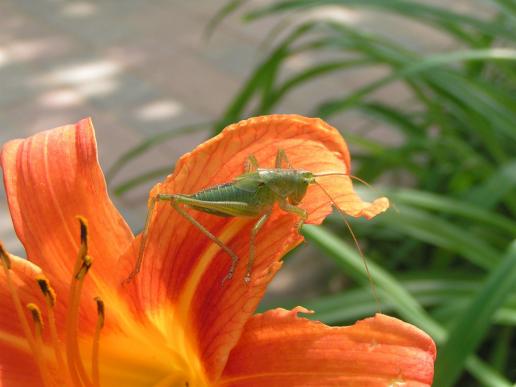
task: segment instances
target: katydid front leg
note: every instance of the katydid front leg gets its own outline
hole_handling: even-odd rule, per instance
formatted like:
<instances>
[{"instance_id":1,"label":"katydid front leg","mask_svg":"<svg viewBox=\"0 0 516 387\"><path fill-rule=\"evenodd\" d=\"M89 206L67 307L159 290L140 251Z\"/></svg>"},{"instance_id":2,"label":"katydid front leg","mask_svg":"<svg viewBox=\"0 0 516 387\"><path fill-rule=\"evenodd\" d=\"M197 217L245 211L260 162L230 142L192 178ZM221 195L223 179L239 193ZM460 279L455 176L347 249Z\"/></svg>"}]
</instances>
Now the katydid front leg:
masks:
<instances>
[{"instance_id":1,"label":"katydid front leg","mask_svg":"<svg viewBox=\"0 0 516 387\"><path fill-rule=\"evenodd\" d=\"M285 200L281 200L279 203L280 208L285 211L291 213L298 215L300 218L299 222L298 222L296 227L297 227L298 232L300 232L302 226L306 220L308 216L307 211L299 207L292 205Z\"/></svg>"}]
</instances>

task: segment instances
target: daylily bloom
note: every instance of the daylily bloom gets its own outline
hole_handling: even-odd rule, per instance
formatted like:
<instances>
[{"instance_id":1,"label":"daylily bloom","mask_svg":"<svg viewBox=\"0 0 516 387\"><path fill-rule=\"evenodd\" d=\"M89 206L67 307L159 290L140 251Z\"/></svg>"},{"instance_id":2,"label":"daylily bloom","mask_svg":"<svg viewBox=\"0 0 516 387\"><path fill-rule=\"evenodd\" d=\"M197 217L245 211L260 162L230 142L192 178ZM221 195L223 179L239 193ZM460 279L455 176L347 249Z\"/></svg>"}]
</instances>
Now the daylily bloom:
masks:
<instances>
[{"instance_id":1,"label":"daylily bloom","mask_svg":"<svg viewBox=\"0 0 516 387\"><path fill-rule=\"evenodd\" d=\"M427 386L432 383L435 346L430 337L415 327L394 318L379 314L348 327L332 327L297 316L309 312L300 307L290 310L277 309L253 316L270 280L281 267L281 256L303 241L296 228L298 218L277 208L256 238L256 259L249 284L244 282L252 218L224 218L189 210L191 214L237 253L241 260L232 279L221 284L230 266L229 256L166 203L159 203L150 224L142 270L129 284L124 283L136 260L141 237L135 237L108 197L104 178L98 163L93 126L88 118L80 122L40 133L24 140L13 140L3 147L1 159L9 207L16 233L26 249L27 260L10 255L2 248L0 270L0 386L302 386L311 385L372 386ZM339 132L321 120L291 115L276 115L250 119L233 125L180 159L173 173L150 192L189 193L229 180L242 173L244 160L253 153L261 166L271 167L278 147L285 150L293 167L316 172L329 170L350 173L350 155ZM323 177L320 182L344 212L352 216L372 217L389 207L385 197L366 204L354 193L349 176ZM308 223L319 224L331 211L331 202L319 188L311 185L300 206L308 211Z\"/></svg>"}]
</instances>

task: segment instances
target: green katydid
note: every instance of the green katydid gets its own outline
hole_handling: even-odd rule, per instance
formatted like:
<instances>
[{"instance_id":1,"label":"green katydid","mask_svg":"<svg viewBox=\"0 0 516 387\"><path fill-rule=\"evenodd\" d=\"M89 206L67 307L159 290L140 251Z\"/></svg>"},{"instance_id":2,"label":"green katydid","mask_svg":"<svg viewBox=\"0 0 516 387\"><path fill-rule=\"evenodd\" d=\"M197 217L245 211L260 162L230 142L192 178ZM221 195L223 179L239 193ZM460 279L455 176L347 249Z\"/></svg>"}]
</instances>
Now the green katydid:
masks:
<instances>
[{"instance_id":1,"label":"green katydid","mask_svg":"<svg viewBox=\"0 0 516 387\"><path fill-rule=\"evenodd\" d=\"M270 217L274 204L278 203L280 208L286 212L297 215L300 220L298 224L298 230L307 218L307 211L297 206L303 199L310 184L317 184L329 198L335 207L340 210L327 191L316 181L316 177L336 175L352 176L344 173L330 171L315 174L311 172L292 168L284 150L279 149L277 153L274 168L259 168L258 163L254 155L250 155L245 162L243 174L238 176L231 182L213 186L192 194L159 193L151 199L146 222L143 232L138 257L134 268L127 280L129 281L137 275L140 270L144 255L148 230L153 211L157 202L164 201L169 201L176 211L190 222L231 257L232 262L229 270L223 281L231 279L234 273L239 258L234 251L201 224L181 206L222 217L250 217L258 218L251 231L247 268L244 280L247 284L250 280L251 272L255 257L255 239L257 234Z\"/></svg>"}]
</instances>

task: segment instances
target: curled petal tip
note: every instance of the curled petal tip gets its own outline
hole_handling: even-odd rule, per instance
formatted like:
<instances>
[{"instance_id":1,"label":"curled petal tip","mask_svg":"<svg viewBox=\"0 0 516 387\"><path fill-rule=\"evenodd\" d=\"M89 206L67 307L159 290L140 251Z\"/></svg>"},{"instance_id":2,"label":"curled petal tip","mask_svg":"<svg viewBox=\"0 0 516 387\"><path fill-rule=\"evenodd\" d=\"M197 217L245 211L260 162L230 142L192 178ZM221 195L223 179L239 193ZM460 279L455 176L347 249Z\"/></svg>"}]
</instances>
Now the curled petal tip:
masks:
<instances>
[{"instance_id":1,"label":"curled petal tip","mask_svg":"<svg viewBox=\"0 0 516 387\"><path fill-rule=\"evenodd\" d=\"M381 213L385 212L390 206L390 203L388 199L389 198L383 197L376 199L362 210L365 218L370 219Z\"/></svg>"}]
</instances>

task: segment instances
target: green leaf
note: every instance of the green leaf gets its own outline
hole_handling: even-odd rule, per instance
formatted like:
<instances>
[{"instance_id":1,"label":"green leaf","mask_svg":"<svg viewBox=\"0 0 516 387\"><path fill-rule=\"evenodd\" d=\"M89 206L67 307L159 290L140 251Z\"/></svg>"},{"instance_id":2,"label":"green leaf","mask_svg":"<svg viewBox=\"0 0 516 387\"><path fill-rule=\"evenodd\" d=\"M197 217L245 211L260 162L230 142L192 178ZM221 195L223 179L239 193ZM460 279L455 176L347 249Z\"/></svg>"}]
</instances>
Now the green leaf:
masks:
<instances>
[{"instance_id":1,"label":"green leaf","mask_svg":"<svg viewBox=\"0 0 516 387\"><path fill-rule=\"evenodd\" d=\"M403 15L411 18L415 18L425 23L434 25L443 29L450 33L454 34L454 29L447 28L450 25L455 26L462 25L469 27L491 36L502 36L513 40L515 33L509 26L493 23L479 19L475 17L461 13L451 11L447 8L440 7L425 3L407 0L391 0L387 1L381 0L285 0L283 1L276 1L269 5L264 6L247 13L246 19L250 20L269 15L296 9L307 9L311 7L327 5L336 5L378 8L399 15ZM463 33L455 35L460 38Z\"/></svg>"},{"instance_id":2,"label":"green leaf","mask_svg":"<svg viewBox=\"0 0 516 387\"><path fill-rule=\"evenodd\" d=\"M270 86L270 81L274 79L279 70L283 60L290 55L289 47L293 42L310 32L313 27L312 23L306 23L301 25L291 32L273 52L269 56L253 73L248 80L230 103L222 117L217 123L213 133L214 135L219 133L224 127L239 120L243 117L246 108L256 96L266 88Z\"/></svg>"},{"instance_id":3,"label":"green leaf","mask_svg":"<svg viewBox=\"0 0 516 387\"><path fill-rule=\"evenodd\" d=\"M431 320L421 306L400 284L394 277L373 262L368 259L369 272L381 291L379 295L387 294L391 302L397 305L397 310L400 314L424 329L436 333L440 338L445 332ZM302 229L302 234L324 252L335 260L335 262L357 281L365 285L368 284L368 277L364 270L364 265L362 259L358 253L338 238L321 227L306 225Z\"/></svg>"},{"instance_id":4,"label":"green leaf","mask_svg":"<svg viewBox=\"0 0 516 387\"><path fill-rule=\"evenodd\" d=\"M476 205L488 209L493 208L503 197L516 189L516 159L504 165L501 165L497 171L492 175L488 177L484 183L473 189L469 192L467 196L470 201Z\"/></svg>"},{"instance_id":5,"label":"green leaf","mask_svg":"<svg viewBox=\"0 0 516 387\"><path fill-rule=\"evenodd\" d=\"M206 27L204 32L204 36L209 39L213 32L222 21L230 15L238 10L241 6L245 4L249 0L231 0L226 3L223 7L219 9L215 15L211 18Z\"/></svg>"},{"instance_id":6,"label":"green leaf","mask_svg":"<svg viewBox=\"0 0 516 387\"><path fill-rule=\"evenodd\" d=\"M463 257L467 259L474 264L486 269L490 269L496 265L499 260L498 253L494 248L477 238L471 238L471 234L457 226L438 217L414 208L399 206L399 213L395 213L391 212L383 215L377 219L377 223L384 224L393 229L415 238L458 253Z\"/></svg>"},{"instance_id":7,"label":"green leaf","mask_svg":"<svg viewBox=\"0 0 516 387\"><path fill-rule=\"evenodd\" d=\"M388 194L397 202L413 205L423 208L437 211L443 213L457 215L470 220L481 223L485 226L489 226L500 230L512 235L516 235L516 222L500 215L494 212L487 211L474 204L450 198L443 195L438 195L433 193L414 190L403 189L403 190L390 191ZM516 185L516 172L514 175ZM499 179L498 186L500 186L499 181L504 181ZM516 162L513 167L516 168Z\"/></svg>"},{"instance_id":8,"label":"green leaf","mask_svg":"<svg viewBox=\"0 0 516 387\"><path fill-rule=\"evenodd\" d=\"M345 110L373 92L397 80L411 77L412 76L448 64L467 61L490 60L495 60L516 61L516 50L506 49L485 49L483 50L470 50L458 51L450 53L431 55L417 62L378 80L370 83L342 99L333 101L322 105L318 110L317 115L327 117L337 112Z\"/></svg>"},{"instance_id":9,"label":"green leaf","mask_svg":"<svg viewBox=\"0 0 516 387\"><path fill-rule=\"evenodd\" d=\"M475 351L485 337L495 312L501 306L516 284L516 240L508 250L505 256L498 266L494 268L465 312L458 316L456 322L450 331L446 342L441 346L436 365L435 384L444 387L451 386L459 377L467 357Z\"/></svg>"},{"instance_id":10,"label":"green leaf","mask_svg":"<svg viewBox=\"0 0 516 387\"><path fill-rule=\"evenodd\" d=\"M264 114L270 112L279 101L287 95L289 91L300 85L324 75L335 72L356 67L363 67L372 61L368 59L350 59L352 60L337 61L333 61L316 65L303 70L288 79L271 91L271 92L263 102L259 109L259 114Z\"/></svg>"},{"instance_id":11,"label":"green leaf","mask_svg":"<svg viewBox=\"0 0 516 387\"><path fill-rule=\"evenodd\" d=\"M112 189L113 193L117 196L121 196L132 189L141 185L148 182L154 181L159 178L163 178L173 170L173 166L169 166L167 167L157 168L146 172L126 180L116 185Z\"/></svg>"},{"instance_id":12,"label":"green leaf","mask_svg":"<svg viewBox=\"0 0 516 387\"><path fill-rule=\"evenodd\" d=\"M378 286L379 293L382 298L388 298L396 308L397 312L407 320L424 330L432 336L437 343L445 342L447 335L446 330L431 318L420 305L400 284L392 275L369 260L369 270L373 279ZM321 226L303 225L302 234L335 261L337 265L362 284L368 281L367 275L363 269L363 262L359 254L334 235L330 233ZM500 387L511 387L511 383L489 366L476 357L470 355L466 361L467 369L487 386Z\"/></svg>"},{"instance_id":13,"label":"green leaf","mask_svg":"<svg viewBox=\"0 0 516 387\"><path fill-rule=\"evenodd\" d=\"M429 273L425 273L425 278L408 278L399 279L400 285L404 288L427 310L442 307L437 313L432 313L432 317L440 321L449 321L455 318L458 313L463 311L462 305L470 301L477 291L478 283L483 278L477 275L473 276L469 274L450 276L450 272L442 271L436 271ZM349 323L374 314L378 310L378 306L373 299L370 287L366 285L365 287L347 289L340 293L322 296L316 298L303 300L298 297L293 300L283 300L279 301L273 300L266 304L259 307L261 312L272 308L281 307L291 308L300 304L314 311L308 318L319 320L331 325L341 325L345 323ZM512 326L516 326L516 294L515 291L493 318L495 323ZM392 302L390 298L384 297L381 307L382 312L387 314L396 312L396 304Z\"/></svg>"}]
</instances>

